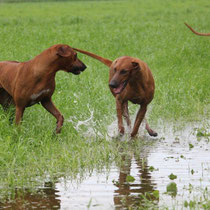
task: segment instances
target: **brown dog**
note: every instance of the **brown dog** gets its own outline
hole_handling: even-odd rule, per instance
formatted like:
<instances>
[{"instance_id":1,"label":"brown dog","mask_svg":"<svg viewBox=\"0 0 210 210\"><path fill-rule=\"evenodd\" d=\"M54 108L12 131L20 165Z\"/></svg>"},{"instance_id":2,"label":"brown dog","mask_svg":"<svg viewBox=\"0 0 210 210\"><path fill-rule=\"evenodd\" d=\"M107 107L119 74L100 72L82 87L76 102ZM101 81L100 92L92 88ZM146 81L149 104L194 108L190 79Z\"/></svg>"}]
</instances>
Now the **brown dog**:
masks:
<instances>
[{"instance_id":1,"label":"brown dog","mask_svg":"<svg viewBox=\"0 0 210 210\"><path fill-rule=\"evenodd\" d=\"M197 35L204 36L210 36L210 33L203 33L197 32L190 26L186 23L185 24L191 31Z\"/></svg>"},{"instance_id":2,"label":"brown dog","mask_svg":"<svg viewBox=\"0 0 210 210\"><path fill-rule=\"evenodd\" d=\"M109 67L110 67L109 80L109 86L112 93L116 99L116 104L118 123L118 127L120 134L124 134L124 129L122 117L123 116L125 117L127 124L130 128L131 122L129 117L128 108L128 101L131 101L132 103L141 105L141 106L137 114L133 129L130 137L134 137L137 133L140 125L145 116L147 109L147 105L152 101L154 94L155 86L153 77L151 72L149 68L146 63L136 58L128 57L130 56L125 56L118 58L113 62L107 59L101 57L92 53L80 49L72 48L75 50L82 53L92 57L100 61ZM150 128L146 121L146 129L151 136L157 136L157 133Z\"/></svg>"},{"instance_id":3,"label":"brown dog","mask_svg":"<svg viewBox=\"0 0 210 210\"><path fill-rule=\"evenodd\" d=\"M63 70L77 75L81 73L80 72L85 70L86 66L78 59L75 51L67 45L59 44L52 46L44 51L33 59L26 62L8 61L4 61L0 62L0 104L6 109L10 104L14 104L16 109L15 122L19 124L23 115L25 108L33 105L41 101L42 106L56 118L57 122L56 133L59 133L63 124L64 119L53 103L51 97L55 89L55 75L58 70Z\"/></svg>"}]
</instances>

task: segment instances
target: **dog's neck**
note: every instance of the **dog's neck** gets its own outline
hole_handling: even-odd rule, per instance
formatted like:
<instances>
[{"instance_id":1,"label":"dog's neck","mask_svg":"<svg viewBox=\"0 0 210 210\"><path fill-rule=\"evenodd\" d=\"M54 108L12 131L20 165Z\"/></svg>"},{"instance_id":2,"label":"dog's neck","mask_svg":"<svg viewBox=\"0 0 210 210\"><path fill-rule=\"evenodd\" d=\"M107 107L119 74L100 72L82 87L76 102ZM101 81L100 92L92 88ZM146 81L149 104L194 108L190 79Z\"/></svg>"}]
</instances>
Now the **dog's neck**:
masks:
<instances>
[{"instance_id":1,"label":"dog's neck","mask_svg":"<svg viewBox=\"0 0 210 210\"><path fill-rule=\"evenodd\" d=\"M56 72L60 70L59 62L58 61L58 57L56 55L52 55L49 53L45 53L45 50L44 52L38 55L28 62L32 62L34 64L32 69L31 70L34 74L42 76L46 75L50 76L49 75L55 76Z\"/></svg>"}]
</instances>

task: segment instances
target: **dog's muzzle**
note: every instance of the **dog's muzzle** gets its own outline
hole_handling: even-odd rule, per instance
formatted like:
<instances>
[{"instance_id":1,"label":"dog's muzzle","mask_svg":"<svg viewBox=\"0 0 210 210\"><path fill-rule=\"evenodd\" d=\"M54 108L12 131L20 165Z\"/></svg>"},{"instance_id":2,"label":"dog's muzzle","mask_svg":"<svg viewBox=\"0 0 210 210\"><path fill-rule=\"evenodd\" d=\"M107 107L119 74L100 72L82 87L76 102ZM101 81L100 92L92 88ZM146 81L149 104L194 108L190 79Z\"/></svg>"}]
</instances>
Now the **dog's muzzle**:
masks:
<instances>
[{"instance_id":1,"label":"dog's muzzle","mask_svg":"<svg viewBox=\"0 0 210 210\"><path fill-rule=\"evenodd\" d=\"M109 84L110 87L113 88L117 88L119 85L119 83L115 80L111 80L111 82Z\"/></svg>"},{"instance_id":2,"label":"dog's muzzle","mask_svg":"<svg viewBox=\"0 0 210 210\"><path fill-rule=\"evenodd\" d=\"M82 66L76 66L72 68L71 73L75 74L76 75L80 74L82 72L87 68L85 64L80 65Z\"/></svg>"},{"instance_id":3,"label":"dog's muzzle","mask_svg":"<svg viewBox=\"0 0 210 210\"><path fill-rule=\"evenodd\" d=\"M112 89L115 94L119 94L123 91L126 86L128 82L127 80L123 81L125 82L119 83L115 80L111 80L109 84L110 88L112 88Z\"/></svg>"}]
</instances>

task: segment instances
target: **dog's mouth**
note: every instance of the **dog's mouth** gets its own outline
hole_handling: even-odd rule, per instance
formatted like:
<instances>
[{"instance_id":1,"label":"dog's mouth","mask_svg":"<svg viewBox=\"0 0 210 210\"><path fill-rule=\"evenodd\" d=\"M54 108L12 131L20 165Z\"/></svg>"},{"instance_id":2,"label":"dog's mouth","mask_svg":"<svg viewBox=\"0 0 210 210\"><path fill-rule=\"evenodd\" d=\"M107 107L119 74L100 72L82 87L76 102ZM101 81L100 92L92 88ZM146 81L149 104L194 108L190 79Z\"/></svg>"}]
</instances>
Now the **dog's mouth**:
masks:
<instances>
[{"instance_id":1,"label":"dog's mouth","mask_svg":"<svg viewBox=\"0 0 210 210\"><path fill-rule=\"evenodd\" d=\"M68 71L76 75L78 75L86 69L86 67L83 63L83 65L79 67L74 67L70 70L72 71Z\"/></svg>"},{"instance_id":2,"label":"dog's mouth","mask_svg":"<svg viewBox=\"0 0 210 210\"><path fill-rule=\"evenodd\" d=\"M118 86L116 88L112 88L112 89L115 94L119 94L123 91L126 86L128 82L128 80L126 80L123 82Z\"/></svg>"},{"instance_id":3,"label":"dog's mouth","mask_svg":"<svg viewBox=\"0 0 210 210\"><path fill-rule=\"evenodd\" d=\"M76 75L78 75L82 72L79 70L77 70L75 71L70 72Z\"/></svg>"}]
</instances>

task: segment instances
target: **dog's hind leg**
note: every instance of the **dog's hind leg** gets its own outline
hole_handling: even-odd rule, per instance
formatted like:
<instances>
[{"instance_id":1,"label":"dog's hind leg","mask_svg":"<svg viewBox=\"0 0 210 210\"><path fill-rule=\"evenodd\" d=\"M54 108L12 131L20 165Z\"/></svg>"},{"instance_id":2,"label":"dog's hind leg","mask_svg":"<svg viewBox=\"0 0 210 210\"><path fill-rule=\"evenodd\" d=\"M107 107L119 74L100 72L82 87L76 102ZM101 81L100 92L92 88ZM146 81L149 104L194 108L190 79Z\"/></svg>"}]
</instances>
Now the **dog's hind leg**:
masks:
<instances>
[{"instance_id":1,"label":"dog's hind leg","mask_svg":"<svg viewBox=\"0 0 210 210\"><path fill-rule=\"evenodd\" d=\"M20 106L16 106L15 122L18 126L19 125L21 121L25 108L25 107Z\"/></svg>"},{"instance_id":2,"label":"dog's hind leg","mask_svg":"<svg viewBox=\"0 0 210 210\"><path fill-rule=\"evenodd\" d=\"M12 95L9 95L7 91L6 91L2 88L0 86L0 103L2 106L4 110L4 111L8 111L7 110L11 104L14 104L13 99L11 96Z\"/></svg>"},{"instance_id":3,"label":"dog's hind leg","mask_svg":"<svg viewBox=\"0 0 210 210\"><path fill-rule=\"evenodd\" d=\"M10 117L9 118L9 124L12 124L14 119L15 114L15 110L14 107L10 107L10 105L14 104L13 98L2 88L0 88L0 103L2 106L4 111L9 113ZM10 109L11 108L13 109Z\"/></svg>"},{"instance_id":4,"label":"dog's hind leg","mask_svg":"<svg viewBox=\"0 0 210 210\"><path fill-rule=\"evenodd\" d=\"M135 137L138 132L138 130L142 121L143 120L147 110L147 105L142 105L139 110L137 114L133 129L132 134L131 132L131 137Z\"/></svg>"},{"instance_id":5,"label":"dog's hind leg","mask_svg":"<svg viewBox=\"0 0 210 210\"><path fill-rule=\"evenodd\" d=\"M156 137L158 135L157 132L153 131L150 127L145 117L146 126L145 127L150 136L152 136Z\"/></svg>"}]
</instances>

